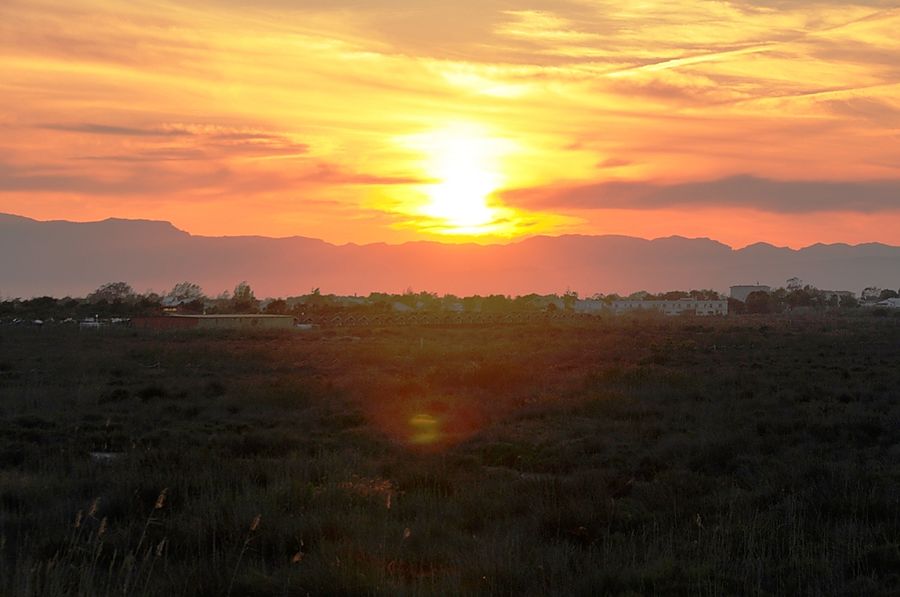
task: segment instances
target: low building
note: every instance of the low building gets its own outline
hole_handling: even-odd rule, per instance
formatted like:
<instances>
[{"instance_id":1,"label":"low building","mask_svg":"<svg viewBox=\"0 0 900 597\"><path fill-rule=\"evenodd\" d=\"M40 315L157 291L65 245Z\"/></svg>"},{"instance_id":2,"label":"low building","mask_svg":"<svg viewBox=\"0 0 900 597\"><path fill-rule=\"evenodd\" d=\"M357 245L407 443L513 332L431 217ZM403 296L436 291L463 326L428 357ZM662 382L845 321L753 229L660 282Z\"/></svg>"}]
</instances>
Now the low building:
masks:
<instances>
[{"instance_id":1,"label":"low building","mask_svg":"<svg viewBox=\"0 0 900 597\"><path fill-rule=\"evenodd\" d=\"M99 329L102 325L101 321L95 317L90 319L86 319L79 322L79 329Z\"/></svg>"},{"instance_id":2,"label":"low building","mask_svg":"<svg viewBox=\"0 0 900 597\"><path fill-rule=\"evenodd\" d=\"M455 313L461 313L465 311L465 305L460 301L445 302L442 309L445 311Z\"/></svg>"},{"instance_id":3,"label":"low building","mask_svg":"<svg viewBox=\"0 0 900 597\"><path fill-rule=\"evenodd\" d=\"M730 298L743 302L746 302L747 297L754 292L760 292L771 293L771 287L763 285L738 285L730 287Z\"/></svg>"},{"instance_id":4,"label":"low building","mask_svg":"<svg viewBox=\"0 0 900 597\"><path fill-rule=\"evenodd\" d=\"M856 295L853 291L848 291L822 290L821 292L823 297L826 302L830 302L835 299L839 301L847 299L855 299Z\"/></svg>"},{"instance_id":5,"label":"low building","mask_svg":"<svg viewBox=\"0 0 900 597\"><path fill-rule=\"evenodd\" d=\"M728 315L728 300L700 300L688 298L676 300L626 300L614 301L612 306L614 313L619 314L627 312L643 310L653 310L661 312L666 315L673 315L691 314L701 316Z\"/></svg>"},{"instance_id":6,"label":"low building","mask_svg":"<svg viewBox=\"0 0 900 597\"><path fill-rule=\"evenodd\" d=\"M896 309L900 309L900 298L888 298L888 299L875 303L874 307L889 308Z\"/></svg>"},{"instance_id":7,"label":"low building","mask_svg":"<svg viewBox=\"0 0 900 597\"><path fill-rule=\"evenodd\" d=\"M574 306L574 310L576 313L589 314L597 314L607 309L607 305L603 301L594 299L580 299L575 301Z\"/></svg>"},{"instance_id":8,"label":"low building","mask_svg":"<svg viewBox=\"0 0 900 597\"><path fill-rule=\"evenodd\" d=\"M168 330L183 329L239 329L243 330L268 329L293 329L295 319L291 316L259 314L224 314L222 315L171 315L155 317L145 317L135 318L131 321L133 326L140 329Z\"/></svg>"}]
</instances>

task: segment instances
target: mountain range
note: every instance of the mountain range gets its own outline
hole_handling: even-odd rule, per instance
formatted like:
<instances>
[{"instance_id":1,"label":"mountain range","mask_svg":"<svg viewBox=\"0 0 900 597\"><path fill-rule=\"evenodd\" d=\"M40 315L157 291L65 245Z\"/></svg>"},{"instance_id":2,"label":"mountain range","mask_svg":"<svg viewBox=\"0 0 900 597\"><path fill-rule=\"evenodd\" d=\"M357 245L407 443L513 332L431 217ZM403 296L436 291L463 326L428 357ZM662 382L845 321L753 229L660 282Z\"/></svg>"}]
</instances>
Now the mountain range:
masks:
<instances>
[{"instance_id":1,"label":"mountain range","mask_svg":"<svg viewBox=\"0 0 900 597\"><path fill-rule=\"evenodd\" d=\"M709 288L726 291L730 285L759 283L780 287L792 276L823 289L859 291L866 286L900 288L900 247L874 243L856 245L818 244L797 250L760 243L739 249L705 238L690 239L676 236L651 240L622 236L539 236L504 244L481 245L422 242L336 245L306 237L273 238L254 236L226 237L194 236L163 221L110 219L96 222L41 221L0 213L0 293L1 297L83 296L107 281L126 281L136 289L163 292L182 280L196 282L212 297L246 279L259 297L299 295L320 287L321 292L345 295L422 290L460 295L560 293L570 288L585 297L596 292L625 294L640 290L655 292L680 289Z\"/></svg>"}]
</instances>

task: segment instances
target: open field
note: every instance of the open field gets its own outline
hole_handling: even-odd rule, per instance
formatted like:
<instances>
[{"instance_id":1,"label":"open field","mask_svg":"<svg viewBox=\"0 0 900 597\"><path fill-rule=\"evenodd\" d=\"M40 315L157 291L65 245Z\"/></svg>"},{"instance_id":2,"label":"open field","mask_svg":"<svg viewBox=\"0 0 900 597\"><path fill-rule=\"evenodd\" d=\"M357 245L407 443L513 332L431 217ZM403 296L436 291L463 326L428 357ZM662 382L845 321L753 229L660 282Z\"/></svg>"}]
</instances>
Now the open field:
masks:
<instances>
[{"instance_id":1,"label":"open field","mask_svg":"<svg viewBox=\"0 0 900 597\"><path fill-rule=\"evenodd\" d=\"M535 595L654 594L677 595L900 595L900 319L867 317L672 319L648 316L573 324L325 330L267 335L85 331L62 327L0 328L0 595Z\"/></svg>"}]
</instances>

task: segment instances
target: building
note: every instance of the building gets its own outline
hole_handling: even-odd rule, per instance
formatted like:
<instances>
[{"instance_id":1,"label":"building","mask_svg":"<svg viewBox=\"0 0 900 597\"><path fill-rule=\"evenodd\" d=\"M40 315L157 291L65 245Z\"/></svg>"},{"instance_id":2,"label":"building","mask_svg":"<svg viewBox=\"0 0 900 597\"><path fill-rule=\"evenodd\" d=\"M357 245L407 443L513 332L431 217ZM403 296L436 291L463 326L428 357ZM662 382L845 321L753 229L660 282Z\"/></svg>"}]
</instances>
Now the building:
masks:
<instances>
[{"instance_id":1,"label":"building","mask_svg":"<svg viewBox=\"0 0 900 597\"><path fill-rule=\"evenodd\" d=\"M821 291L823 297L826 302L830 302L836 300L839 302L844 300L855 299L856 297L855 293L850 291L843 291L825 290Z\"/></svg>"},{"instance_id":2,"label":"building","mask_svg":"<svg viewBox=\"0 0 900 597\"><path fill-rule=\"evenodd\" d=\"M444 311L455 313L461 313L465 311L465 305L460 301L449 301L449 302L445 300L443 307Z\"/></svg>"},{"instance_id":3,"label":"building","mask_svg":"<svg viewBox=\"0 0 900 597\"><path fill-rule=\"evenodd\" d=\"M132 324L135 328L159 330L192 329L226 329L257 330L292 329L294 325L294 318L290 316L257 314L226 314L222 315L171 315L155 317L142 317L133 319Z\"/></svg>"},{"instance_id":4,"label":"building","mask_svg":"<svg viewBox=\"0 0 900 597\"><path fill-rule=\"evenodd\" d=\"M761 292L770 293L772 289L768 286L762 285L739 285L730 287L730 298L744 302L746 302L747 297L754 292Z\"/></svg>"},{"instance_id":5,"label":"building","mask_svg":"<svg viewBox=\"0 0 900 597\"><path fill-rule=\"evenodd\" d=\"M594 299L577 299L574 304L574 310L576 313L589 314L597 314L607 309L607 305L603 301Z\"/></svg>"},{"instance_id":6,"label":"building","mask_svg":"<svg viewBox=\"0 0 900 597\"><path fill-rule=\"evenodd\" d=\"M656 310L670 316L686 314L691 314L701 316L728 315L728 300L700 300L688 298L678 300L626 300L614 301L612 306L614 313L619 314L632 311L647 310Z\"/></svg>"},{"instance_id":7,"label":"building","mask_svg":"<svg viewBox=\"0 0 900 597\"><path fill-rule=\"evenodd\" d=\"M879 302L874 305L876 307L889 308L896 309L900 309L900 298L889 298Z\"/></svg>"}]
</instances>

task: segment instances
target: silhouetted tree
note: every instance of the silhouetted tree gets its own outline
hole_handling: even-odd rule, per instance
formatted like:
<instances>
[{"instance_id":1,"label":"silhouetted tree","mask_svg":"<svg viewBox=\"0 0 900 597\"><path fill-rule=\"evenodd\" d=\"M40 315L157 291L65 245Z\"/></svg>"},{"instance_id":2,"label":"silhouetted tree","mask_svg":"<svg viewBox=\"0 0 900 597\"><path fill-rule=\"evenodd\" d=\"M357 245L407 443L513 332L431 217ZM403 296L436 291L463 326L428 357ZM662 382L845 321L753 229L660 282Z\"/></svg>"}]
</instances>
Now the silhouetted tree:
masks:
<instances>
[{"instance_id":1,"label":"silhouetted tree","mask_svg":"<svg viewBox=\"0 0 900 597\"><path fill-rule=\"evenodd\" d=\"M767 293L763 291L754 291L749 294L745 302L746 311L749 313L761 314L770 313L774 310L772 297Z\"/></svg>"},{"instance_id":2,"label":"silhouetted tree","mask_svg":"<svg viewBox=\"0 0 900 597\"><path fill-rule=\"evenodd\" d=\"M618 293L607 294L604 298L603 296L603 300L608 306L615 302L623 299Z\"/></svg>"},{"instance_id":3,"label":"silhouetted tree","mask_svg":"<svg viewBox=\"0 0 900 597\"><path fill-rule=\"evenodd\" d=\"M786 281L786 289L789 291L795 291L800 289L804 286L802 280L798 277L792 277Z\"/></svg>"},{"instance_id":4,"label":"silhouetted tree","mask_svg":"<svg viewBox=\"0 0 900 597\"><path fill-rule=\"evenodd\" d=\"M136 295L132 287L124 282L112 282L103 285L86 297L87 302L98 303L105 300L107 303L122 302L134 299Z\"/></svg>"},{"instance_id":5,"label":"silhouetted tree","mask_svg":"<svg viewBox=\"0 0 900 597\"><path fill-rule=\"evenodd\" d=\"M795 288L789 292L786 298L787 303L792 307L807 307L813 305L813 293L807 288Z\"/></svg>"},{"instance_id":6,"label":"silhouetted tree","mask_svg":"<svg viewBox=\"0 0 900 597\"><path fill-rule=\"evenodd\" d=\"M283 299L277 299L272 301L265 307L264 312L268 314L284 315L288 313L288 306L287 302Z\"/></svg>"},{"instance_id":7,"label":"silhouetted tree","mask_svg":"<svg viewBox=\"0 0 900 597\"><path fill-rule=\"evenodd\" d=\"M703 289L699 290L690 290L690 296L696 300L720 300L722 297L717 291L709 289Z\"/></svg>"},{"instance_id":8,"label":"silhouetted tree","mask_svg":"<svg viewBox=\"0 0 900 597\"><path fill-rule=\"evenodd\" d=\"M736 299L732 298L728 298L728 314L742 314L746 312L746 307L745 303Z\"/></svg>"},{"instance_id":9,"label":"silhouetted tree","mask_svg":"<svg viewBox=\"0 0 900 597\"><path fill-rule=\"evenodd\" d=\"M165 297L169 302L176 303L187 303L205 298L201 288L198 284L186 281L176 284L172 290Z\"/></svg>"},{"instance_id":10,"label":"silhouetted tree","mask_svg":"<svg viewBox=\"0 0 900 597\"><path fill-rule=\"evenodd\" d=\"M687 298L690 296L689 293L682 291L668 291L659 295L659 299L664 300L670 301L679 300L683 298Z\"/></svg>"},{"instance_id":11,"label":"silhouetted tree","mask_svg":"<svg viewBox=\"0 0 900 597\"><path fill-rule=\"evenodd\" d=\"M839 307L844 308L857 308L859 305L859 301L855 297L850 295L840 297Z\"/></svg>"},{"instance_id":12,"label":"silhouetted tree","mask_svg":"<svg viewBox=\"0 0 900 597\"><path fill-rule=\"evenodd\" d=\"M232 307L236 313L254 313L258 312L258 302L252 289L246 281L243 281L235 287L232 297Z\"/></svg>"},{"instance_id":13,"label":"silhouetted tree","mask_svg":"<svg viewBox=\"0 0 900 597\"><path fill-rule=\"evenodd\" d=\"M490 295L483 300L482 305L482 311L487 312L495 313L508 311L512 301L503 295Z\"/></svg>"}]
</instances>

